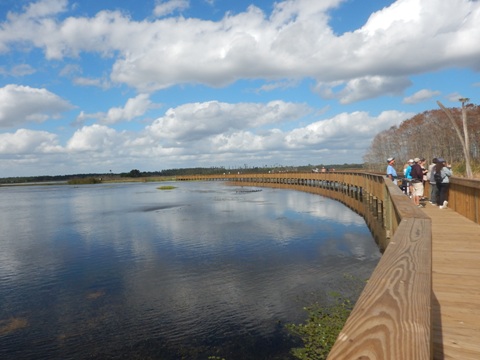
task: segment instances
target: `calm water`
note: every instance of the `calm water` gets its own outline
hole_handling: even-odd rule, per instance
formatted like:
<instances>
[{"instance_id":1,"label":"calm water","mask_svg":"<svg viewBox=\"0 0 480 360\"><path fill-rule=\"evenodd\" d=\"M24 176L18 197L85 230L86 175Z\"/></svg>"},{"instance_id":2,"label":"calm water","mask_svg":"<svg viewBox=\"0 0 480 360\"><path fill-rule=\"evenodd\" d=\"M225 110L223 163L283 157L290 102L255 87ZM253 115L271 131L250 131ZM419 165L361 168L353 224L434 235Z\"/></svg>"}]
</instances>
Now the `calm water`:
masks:
<instances>
[{"instance_id":1,"label":"calm water","mask_svg":"<svg viewBox=\"0 0 480 360\"><path fill-rule=\"evenodd\" d=\"M328 291L345 287L345 273L367 279L381 256L362 218L338 202L306 193L265 188L257 192L238 191L254 189L228 186L218 182L197 182L193 183L172 183L178 188L162 192L155 183L116 184L112 185L0 187L0 359L182 359L205 359L213 355L236 359L288 359L288 350L294 343L284 330L284 323L304 321L303 306L323 298Z\"/></svg>"}]
</instances>

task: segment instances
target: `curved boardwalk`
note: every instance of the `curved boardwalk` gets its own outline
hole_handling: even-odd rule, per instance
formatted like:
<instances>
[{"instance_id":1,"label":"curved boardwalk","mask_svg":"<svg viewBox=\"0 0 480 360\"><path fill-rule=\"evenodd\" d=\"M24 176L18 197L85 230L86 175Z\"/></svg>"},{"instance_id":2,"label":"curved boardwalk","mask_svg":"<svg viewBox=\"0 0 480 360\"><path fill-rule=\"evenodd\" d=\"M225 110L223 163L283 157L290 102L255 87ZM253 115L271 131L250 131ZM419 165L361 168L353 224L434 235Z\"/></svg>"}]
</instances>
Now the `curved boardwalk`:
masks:
<instances>
[{"instance_id":1,"label":"curved boardwalk","mask_svg":"<svg viewBox=\"0 0 480 360\"><path fill-rule=\"evenodd\" d=\"M386 240L385 252L361 295L329 355L329 359L423 360L436 359L480 360L480 181L452 178L449 195L452 209L441 210L429 204L421 210L390 181L385 181L383 175L354 172L344 172L331 174L250 174L218 177L196 176L185 177L180 180L225 180L237 182L241 185L266 186L295 189L315 193L336 199L362 214L369 225L376 223L369 220L372 213L381 223L382 233Z\"/></svg>"},{"instance_id":2,"label":"curved boardwalk","mask_svg":"<svg viewBox=\"0 0 480 360\"><path fill-rule=\"evenodd\" d=\"M480 225L473 222L450 209L441 210L434 206L428 204L423 210L432 220L432 331L434 359L480 360Z\"/></svg>"}]
</instances>

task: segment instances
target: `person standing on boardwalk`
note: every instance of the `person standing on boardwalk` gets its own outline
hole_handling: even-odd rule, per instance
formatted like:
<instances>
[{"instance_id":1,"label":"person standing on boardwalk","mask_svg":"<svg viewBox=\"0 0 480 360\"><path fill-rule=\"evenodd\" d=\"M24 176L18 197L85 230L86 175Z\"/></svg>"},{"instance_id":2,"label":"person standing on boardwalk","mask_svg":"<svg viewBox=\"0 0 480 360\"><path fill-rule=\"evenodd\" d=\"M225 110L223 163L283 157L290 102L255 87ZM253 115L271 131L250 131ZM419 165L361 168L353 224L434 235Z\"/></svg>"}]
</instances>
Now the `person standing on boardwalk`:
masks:
<instances>
[{"instance_id":1,"label":"person standing on boardwalk","mask_svg":"<svg viewBox=\"0 0 480 360\"><path fill-rule=\"evenodd\" d=\"M406 183L406 189L405 193L409 196L411 197L413 192L413 189L411 179L412 181L411 170L412 166L414 163L413 159L411 159L405 164L404 169L404 179Z\"/></svg>"},{"instance_id":2,"label":"person standing on boardwalk","mask_svg":"<svg viewBox=\"0 0 480 360\"><path fill-rule=\"evenodd\" d=\"M433 158L431 163L428 168L427 177L428 180L430 185L430 191L429 198L430 196L429 203L435 206L437 205L438 188L437 190L435 179L434 181L433 176L432 172L437 162L437 158Z\"/></svg>"},{"instance_id":3,"label":"person standing on boardwalk","mask_svg":"<svg viewBox=\"0 0 480 360\"><path fill-rule=\"evenodd\" d=\"M412 184L413 189L412 198L415 204L419 207L424 207L420 203L420 198L422 198L424 190L423 183L423 177L424 173L421 166L421 159L417 157L414 159L414 163L411 168Z\"/></svg>"},{"instance_id":4,"label":"person standing on boardwalk","mask_svg":"<svg viewBox=\"0 0 480 360\"><path fill-rule=\"evenodd\" d=\"M437 158L437 163L433 169L432 173L432 177L436 184L438 191L437 205L439 206L439 209L446 209L448 205L448 199L449 179L452 175L451 166L447 164L445 159L441 158Z\"/></svg>"},{"instance_id":5,"label":"person standing on boardwalk","mask_svg":"<svg viewBox=\"0 0 480 360\"><path fill-rule=\"evenodd\" d=\"M391 157L387 159L388 166L387 164L386 174L387 178L389 178L396 186L397 184L397 175L396 171L394 167L395 162L395 158L393 157Z\"/></svg>"}]
</instances>

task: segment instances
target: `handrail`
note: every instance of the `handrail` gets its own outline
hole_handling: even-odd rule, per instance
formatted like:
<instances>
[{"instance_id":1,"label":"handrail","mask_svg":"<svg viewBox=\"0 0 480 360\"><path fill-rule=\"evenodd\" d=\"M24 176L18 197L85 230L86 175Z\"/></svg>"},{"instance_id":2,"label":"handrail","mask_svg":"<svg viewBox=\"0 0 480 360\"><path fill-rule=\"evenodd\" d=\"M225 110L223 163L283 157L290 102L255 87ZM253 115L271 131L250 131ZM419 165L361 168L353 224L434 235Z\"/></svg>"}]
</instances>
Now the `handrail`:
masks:
<instances>
[{"instance_id":1,"label":"handrail","mask_svg":"<svg viewBox=\"0 0 480 360\"><path fill-rule=\"evenodd\" d=\"M397 359L401 360L424 359L431 359L433 353L432 346L431 306L432 297L431 220L421 211L390 180L386 180L382 175L359 172L337 172L330 173L237 174L233 175L189 176L177 177L177 180L215 180L234 181L240 184L248 185L289 188L316 193L336 199L353 208L367 219L369 211L375 213L382 219L386 240L384 253L358 300L327 359Z\"/></svg>"},{"instance_id":2,"label":"handrail","mask_svg":"<svg viewBox=\"0 0 480 360\"><path fill-rule=\"evenodd\" d=\"M451 177L450 181L448 201L449 202L448 207L472 221L480 225L480 179L468 179L456 177Z\"/></svg>"}]
</instances>

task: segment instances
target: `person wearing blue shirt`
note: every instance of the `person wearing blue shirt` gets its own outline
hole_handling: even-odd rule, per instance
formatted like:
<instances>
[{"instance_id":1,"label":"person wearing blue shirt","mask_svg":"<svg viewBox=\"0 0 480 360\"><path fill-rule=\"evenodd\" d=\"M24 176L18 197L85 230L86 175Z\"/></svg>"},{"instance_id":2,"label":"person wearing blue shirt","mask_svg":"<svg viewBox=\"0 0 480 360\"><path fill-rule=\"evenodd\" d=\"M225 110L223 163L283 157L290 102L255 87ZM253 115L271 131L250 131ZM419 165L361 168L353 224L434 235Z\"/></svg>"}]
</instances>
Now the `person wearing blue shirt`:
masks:
<instances>
[{"instance_id":1,"label":"person wearing blue shirt","mask_svg":"<svg viewBox=\"0 0 480 360\"><path fill-rule=\"evenodd\" d=\"M397 174L395 169L393 165L395 164L395 158L393 157L391 157L387 159L387 161L388 165L386 170L387 178L389 178L396 186L397 184Z\"/></svg>"},{"instance_id":2,"label":"person wearing blue shirt","mask_svg":"<svg viewBox=\"0 0 480 360\"><path fill-rule=\"evenodd\" d=\"M408 195L411 195L413 192L413 187L411 182L412 180L411 172L412 166L414 163L413 159L409 159L407 163L404 168L404 178L406 182L406 192L404 192Z\"/></svg>"}]
</instances>

